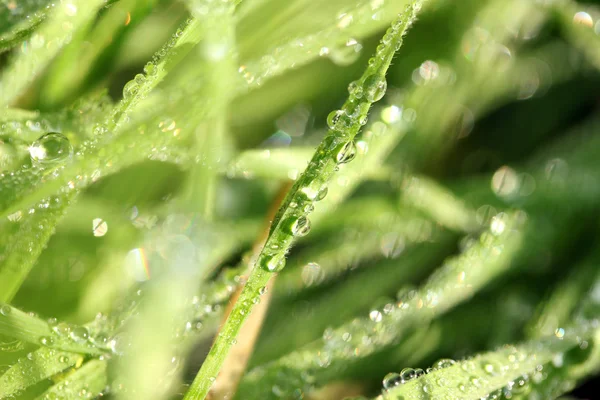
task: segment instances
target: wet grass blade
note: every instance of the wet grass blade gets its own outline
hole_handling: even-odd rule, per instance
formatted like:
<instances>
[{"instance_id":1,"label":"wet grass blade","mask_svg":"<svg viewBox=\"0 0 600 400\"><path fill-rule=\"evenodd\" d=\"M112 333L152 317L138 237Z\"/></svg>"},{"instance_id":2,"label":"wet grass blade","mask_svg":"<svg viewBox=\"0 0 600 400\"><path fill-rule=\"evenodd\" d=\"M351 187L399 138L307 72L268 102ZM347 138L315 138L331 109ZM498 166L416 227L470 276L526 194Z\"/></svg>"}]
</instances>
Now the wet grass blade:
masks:
<instances>
[{"instance_id":1,"label":"wet grass blade","mask_svg":"<svg viewBox=\"0 0 600 400\"><path fill-rule=\"evenodd\" d=\"M306 170L292 188L274 220L267 241L262 250L243 290L221 332L185 398L187 400L199 400L205 398L247 315L252 310L253 300L259 298L272 275L283 268L285 261L285 255L297 236L304 236L311 227L304 210L307 205L323 197L327 183L334 174L336 165L350 161L355 157L355 150L354 138L366 121L366 117L372 103L382 98L386 88L385 74L397 49L401 46L403 37L421 7L421 1L416 1L399 18L387 32L371 63L362 77L350 91L350 97L341 110L333 112L328 119L331 130L317 150Z\"/></svg>"},{"instance_id":2,"label":"wet grass blade","mask_svg":"<svg viewBox=\"0 0 600 400\"><path fill-rule=\"evenodd\" d=\"M0 77L0 109L14 103L30 83L39 75L61 48L69 42L73 33L90 20L104 3L104 0L74 0L60 4L54 8L51 16L39 26L34 35L22 46L20 51L9 64Z\"/></svg>"}]
</instances>

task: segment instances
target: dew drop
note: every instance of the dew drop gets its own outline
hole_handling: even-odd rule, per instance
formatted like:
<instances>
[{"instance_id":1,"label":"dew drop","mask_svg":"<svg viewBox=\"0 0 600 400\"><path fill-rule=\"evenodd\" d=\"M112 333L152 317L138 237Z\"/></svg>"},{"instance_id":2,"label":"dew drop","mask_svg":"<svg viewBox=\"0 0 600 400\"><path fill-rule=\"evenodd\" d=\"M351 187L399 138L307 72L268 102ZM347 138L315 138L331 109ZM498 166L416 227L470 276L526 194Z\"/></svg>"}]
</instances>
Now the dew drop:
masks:
<instances>
[{"instance_id":1,"label":"dew drop","mask_svg":"<svg viewBox=\"0 0 600 400\"><path fill-rule=\"evenodd\" d=\"M456 361L455 361L451 359L440 359L434 364L434 368L432 369L437 370L447 368L452 366L456 364Z\"/></svg>"},{"instance_id":2,"label":"dew drop","mask_svg":"<svg viewBox=\"0 0 600 400\"><path fill-rule=\"evenodd\" d=\"M268 258L263 265L264 265L265 269L270 272L277 272L282 270L285 266L285 259L286 258L282 257L279 259L275 256Z\"/></svg>"},{"instance_id":3,"label":"dew drop","mask_svg":"<svg viewBox=\"0 0 600 400\"><path fill-rule=\"evenodd\" d=\"M310 221L307 217L303 216L301 216L293 223L292 228L292 234L295 236L301 237L305 236L309 233L311 226Z\"/></svg>"},{"instance_id":4,"label":"dew drop","mask_svg":"<svg viewBox=\"0 0 600 400\"><path fill-rule=\"evenodd\" d=\"M373 102L379 101L384 96L387 89L387 82L383 76L377 74L373 74L366 78L364 83L365 87L365 97L368 101Z\"/></svg>"},{"instance_id":5,"label":"dew drop","mask_svg":"<svg viewBox=\"0 0 600 400\"><path fill-rule=\"evenodd\" d=\"M382 313L378 310L373 310L369 313L369 317L371 321L376 322L381 322L382 318Z\"/></svg>"},{"instance_id":6,"label":"dew drop","mask_svg":"<svg viewBox=\"0 0 600 400\"><path fill-rule=\"evenodd\" d=\"M107 232L108 230L108 226L106 221L105 221L101 218L96 218L92 221L92 225L93 235L96 237L100 237L104 236Z\"/></svg>"},{"instance_id":7,"label":"dew drop","mask_svg":"<svg viewBox=\"0 0 600 400\"><path fill-rule=\"evenodd\" d=\"M42 136L33 143L28 149L33 163L39 165L48 165L61 162L71 157L73 153L73 149L67 137L58 132L52 132Z\"/></svg>"},{"instance_id":8,"label":"dew drop","mask_svg":"<svg viewBox=\"0 0 600 400\"><path fill-rule=\"evenodd\" d=\"M2 305L0 308L0 314L4 316L8 316L11 312L11 307L7 305Z\"/></svg>"},{"instance_id":9,"label":"dew drop","mask_svg":"<svg viewBox=\"0 0 600 400\"><path fill-rule=\"evenodd\" d=\"M70 336L75 342L79 342L79 343L87 341L89 334L87 328L83 327L76 327L72 329L71 328Z\"/></svg>"},{"instance_id":10,"label":"dew drop","mask_svg":"<svg viewBox=\"0 0 600 400\"><path fill-rule=\"evenodd\" d=\"M315 201L319 201L323 200L326 196L328 192L328 187L324 185L324 186L321 187L316 197L315 196Z\"/></svg>"},{"instance_id":11,"label":"dew drop","mask_svg":"<svg viewBox=\"0 0 600 400\"><path fill-rule=\"evenodd\" d=\"M401 371L400 375L401 379L401 383L405 383L420 376L424 374L424 371L421 369L405 368Z\"/></svg>"},{"instance_id":12,"label":"dew drop","mask_svg":"<svg viewBox=\"0 0 600 400\"><path fill-rule=\"evenodd\" d=\"M139 87L138 83L134 80L130 81L124 86L123 91L123 97L124 99L128 99L136 95L139 89Z\"/></svg>"},{"instance_id":13,"label":"dew drop","mask_svg":"<svg viewBox=\"0 0 600 400\"><path fill-rule=\"evenodd\" d=\"M336 156L336 160L338 164L342 164L347 163L351 161L355 158L357 152L355 143L352 140L340 146Z\"/></svg>"},{"instance_id":14,"label":"dew drop","mask_svg":"<svg viewBox=\"0 0 600 400\"><path fill-rule=\"evenodd\" d=\"M401 384L402 383L402 379L399 373L388 373L384 378L382 383L385 390L388 390L393 388Z\"/></svg>"},{"instance_id":15,"label":"dew drop","mask_svg":"<svg viewBox=\"0 0 600 400\"><path fill-rule=\"evenodd\" d=\"M327 118L327 124L330 129L335 129L340 119L344 114L344 110L335 110L331 112L330 112Z\"/></svg>"}]
</instances>

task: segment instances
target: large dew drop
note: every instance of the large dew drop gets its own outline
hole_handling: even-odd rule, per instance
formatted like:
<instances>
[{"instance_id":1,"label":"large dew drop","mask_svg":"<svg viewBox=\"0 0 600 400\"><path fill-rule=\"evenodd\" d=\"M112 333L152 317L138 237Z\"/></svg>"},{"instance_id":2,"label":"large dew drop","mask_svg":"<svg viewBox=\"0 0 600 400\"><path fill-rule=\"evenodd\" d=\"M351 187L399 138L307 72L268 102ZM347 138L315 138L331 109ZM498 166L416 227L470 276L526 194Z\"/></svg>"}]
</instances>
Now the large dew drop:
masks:
<instances>
[{"instance_id":1,"label":"large dew drop","mask_svg":"<svg viewBox=\"0 0 600 400\"><path fill-rule=\"evenodd\" d=\"M285 266L285 258L283 257L278 259L278 258L273 256L273 257L268 258L262 265L267 271L272 272L278 272L282 270Z\"/></svg>"},{"instance_id":2,"label":"large dew drop","mask_svg":"<svg viewBox=\"0 0 600 400\"><path fill-rule=\"evenodd\" d=\"M292 228L292 234L295 236L301 237L306 236L309 232L311 227L310 220L304 216L301 216L293 223Z\"/></svg>"},{"instance_id":3,"label":"large dew drop","mask_svg":"<svg viewBox=\"0 0 600 400\"><path fill-rule=\"evenodd\" d=\"M402 379L400 375L400 374L392 372L393 373L388 373L384 378L382 384L383 382L383 389L388 390L400 385L402 383Z\"/></svg>"},{"instance_id":4,"label":"large dew drop","mask_svg":"<svg viewBox=\"0 0 600 400\"><path fill-rule=\"evenodd\" d=\"M356 146L354 142L350 141L341 146L336 156L336 160L338 164L342 164L347 163L351 161L355 158L356 154Z\"/></svg>"},{"instance_id":5,"label":"large dew drop","mask_svg":"<svg viewBox=\"0 0 600 400\"><path fill-rule=\"evenodd\" d=\"M35 141L29 148L30 157L33 163L39 165L49 165L62 162L72 157L73 149L71 144L67 137L59 133L53 132L44 135Z\"/></svg>"},{"instance_id":6,"label":"large dew drop","mask_svg":"<svg viewBox=\"0 0 600 400\"><path fill-rule=\"evenodd\" d=\"M367 100L371 102L376 102L380 100L384 96L387 89L387 83L385 77L375 74L366 78L364 83L365 87L364 93Z\"/></svg>"}]
</instances>

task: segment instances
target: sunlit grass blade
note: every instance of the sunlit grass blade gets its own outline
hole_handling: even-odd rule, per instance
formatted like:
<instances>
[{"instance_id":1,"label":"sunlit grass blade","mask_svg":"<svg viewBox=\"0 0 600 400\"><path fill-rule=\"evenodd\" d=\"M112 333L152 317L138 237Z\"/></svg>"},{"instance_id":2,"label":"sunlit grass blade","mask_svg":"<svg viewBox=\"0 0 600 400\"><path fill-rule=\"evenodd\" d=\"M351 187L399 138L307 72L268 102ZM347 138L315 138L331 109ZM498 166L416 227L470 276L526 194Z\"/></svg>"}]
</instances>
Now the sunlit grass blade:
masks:
<instances>
[{"instance_id":1,"label":"sunlit grass blade","mask_svg":"<svg viewBox=\"0 0 600 400\"><path fill-rule=\"evenodd\" d=\"M123 0L106 10L96 24L84 33L83 37L67 46L64 51L54 62L41 90L42 94L43 104L47 107L55 106L72 97L76 90L81 87L88 75L94 68L94 63L99 61L100 57L123 32L130 29L155 7L155 0Z\"/></svg>"},{"instance_id":2,"label":"sunlit grass blade","mask_svg":"<svg viewBox=\"0 0 600 400\"><path fill-rule=\"evenodd\" d=\"M32 37L22 46L20 51L9 64L0 77L0 108L5 107L15 102L26 88L42 71L63 46L69 42L73 33L80 27L87 23L104 3L104 0L73 0L68 2L64 2L54 8L51 16L41 24Z\"/></svg>"},{"instance_id":3,"label":"sunlit grass blade","mask_svg":"<svg viewBox=\"0 0 600 400\"><path fill-rule=\"evenodd\" d=\"M81 367L73 372L57 383L36 399L39 400L48 400L58 398L65 400L77 400L83 397L94 398L104 392L107 387L107 377L106 373L107 367L107 361L103 360L90 360Z\"/></svg>"},{"instance_id":4,"label":"sunlit grass blade","mask_svg":"<svg viewBox=\"0 0 600 400\"><path fill-rule=\"evenodd\" d=\"M23 390L57 374L69 368L82 363L84 358L80 355L66 352L63 352L48 348L41 348L22 358L0 377L0 399L10 398L17 393Z\"/></svg>"},{"instance_id":5,"label":"sunlit grass blade","mask_svg":"<svg viewBox=\"0 0 600 400\"><path fill-rule=\"evenodd\" d=\"M55 5L49 0L32 1L22 2L13 6L0 9L0 52L2 52L16 46L28 37L46 16L48 12L47 7L51 9ZM14 12L14 8L19 8L18 12Z\"/></svg>"},{"instance_id":6,"label":"sunlit grass blade","mask_svg":"<svg viewBox=\"0 0 600 400\"><path fill-rule=\"evenodd\" d=\"M447 189L441 186L434 181L422 176L407 176L403 181L401 198L401 202L420 210L437 222L451 229L468 232L476 230L479 226L476 219L475 210L471 210L463 201L455 196Z\"/></svg>"},{"instance_id":7,"label":"sunlit grass blade","mask_svg":"<svg viewBox=\"0 0 600 400\"><path fill-rule=\"evenodd\" d=\"M68 329L62 335L53 330L49 323L21 311L8 305L0 303L0 334L4 335L35 344L68 351L91 354L101 354L105 352L102 349L98 348L88 340L89 333L86 328L80 327L73 327Z\"/></svg>"},{"instance_id":8,"label":"sunlit grass blade","mask_svg":"<svg viewBox=\"0 0 600 400\"><path fill-rule=\"evenodd\" d=\"M372 104L383 97L386 87L385 74L397 49L401 46L403 37L421 7L421 1L415 1L394 23L385 35L381 45L361 79L357 81L350 91L350 96L342 110L334 111L328 119L331 130L317 150L307 168L289 192L271 226L271 231L242 292L223 328L185 398L186 399L204 399L213 383L247 315L251 312L254 299L259 299L272 275L284 267L286 253L292 245L295 237L306 235L310 229L310 222L307 218L306 206L323 198L326 185L335 172L336 165L351 161L355 156L354 138L366 120L367 114Z\"/></svg>"},{"instance_id":9,"label":"sunlit grass blade","mask_svg":"<svg viewBox=\"0 0 600 400\"><path fill-rule=\"evenodd\" d=\"M258 178L281 179L290 179L296 176L305 169L313 154L314 148L282 148L266 149L262 150L254 149L247 150L239 154L229 165L226 170L227 176L231 178L244 178L249 179Z\"/></svg>"},{"instance_id":10,"label":"sunlit grass blade","mask_svg":"<svg viewBox=\"0 0 600 400\"><path fill-rule=\"evenodd\" d=\"M0 302L10 302L21 286L53 233L57 223L62 217L69 198L50 197L29 209L15 212L9 216L7 221L0 224L0 235L1 240L0 250L4 256L0 265Z\"/></svg>"},{"instance_id":11,"label":"sunlit grass blade","mask_svg":"<svg viewBox=\"0 0 600 400\"><path fill-rule=\"evenodd\" d=\"M396 258L413 245L422 242L435 242L441 234L432 223L421 215L416 214L414 209L404 207L398 208L391 202L387 202L377 198L360 198L341 205L334 212L320 220L309 240L310 247L289 259L287 268L279 275L277 283L274 289L277 295L294 296L303 289L329 283L350 270L360 268L362 263L366 263L366 268L381 258Z\"/></svg>"},{"instance_id":12,"label":"sunlit grass blade","mask_svg":"<svg viewBox=\"0 0 600 400\"><path fill-rule=\"evenodd\" d=\"M432 371L426 374L408 368L399 374L389 375L384 378L384 386L388 389L376 399L402 399L411 400L424 399L432 397L440 400L462 398L484 398L492 395L498 397L519 398L521 394L526 394L530 389L529 379L536 380L543 374L543 366L566 352L579 346L583 340L592 336L594 331L590 326L573 327L568 333L562 332L560 337L555 335L516 346L507 346L496 351L482 354L458 363L441 361Z\"/></svg>"}]
</instances>

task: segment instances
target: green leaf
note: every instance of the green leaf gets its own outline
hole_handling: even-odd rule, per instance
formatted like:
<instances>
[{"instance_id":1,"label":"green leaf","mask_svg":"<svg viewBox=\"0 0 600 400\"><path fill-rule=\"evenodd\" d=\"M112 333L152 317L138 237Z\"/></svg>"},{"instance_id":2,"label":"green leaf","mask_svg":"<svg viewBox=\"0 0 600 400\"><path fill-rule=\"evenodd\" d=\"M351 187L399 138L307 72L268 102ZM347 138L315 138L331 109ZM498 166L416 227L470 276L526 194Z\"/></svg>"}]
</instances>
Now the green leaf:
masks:
<instances>
[{"instance_id":1,"label":"green leaf","mask_svg":"<svg viewBox=\"0 0 600 400\"><path fill-rule=\"evenodd\" d=\"M376 399L397 399L416 400L433 398L443 400L462 398L476 399L491 395L518 396L527 392L529 384L528 377L541 371L540 367L569 350L578 346L584 338L588 338L595 332L589 327L574 327L568 334L561 333L562 336L553 336L530 342L517 346L507 346L494 352L485 353L446 367L450 362L442 362L432 371L415 379L415 371L411 369L404 370L398 375L388 375L384 380L384 385L391 387ZM403 377L407 383L401 383Z\"/></svg>"},{"instance_id":2,"label":"green leaf","mask_svg":"<svg viewBox=\"0 0 600 400\"><path fill-rule=\"evenodd\" d=\"M285 254L292 245L295 236L305 236L310 227L305 206L323 198L326 185L335 172L336 165L351 161L356 155L354 139L361 127L366 121L367 114L372 104L382 98L386 89L385 75L397 49L401 46L403 36L412 23L421 7L421 1L415 1L392 25L383 38L382 43L362 77L352 87L349 98L341 110L333 112L328 119L331 130L317 150L307 168L289 192L272 224L269 236L258 258L250 276L240 296L201 369L185 397L188 400L205 398L246 317L251 311L255 299L259 299L268 281L274 273L282 269L285 263Z\"/></svg>"},{"instance_id":3,"label":"green leaf","mask_svg":"<svg viewBox=\"0 0 600 400\"><path fill-rule=\"evenodd\" d=\"M23 91L42 71L63 46L69 42L72 34L87 23L104 3L104 0L71 0L55 7L50 17L40 25L36 32L21 48L19 52L11 61L0 77L0 108L10 105L16 101Z\"/></svg>"},{"instance_id":4,"label":"green leaf","mask_svg":"<svg viewBox=\"0 0 600 400\"><path fill-rule=\"evenodd\" d=\"M57 398L65 400L77 400L83 397L94 398L104 392L107 386L107 361L103 360L90 360L81 367L47 390L43 395L39 396L37 400L49 400Z\"/></svg>"},{"instance_id":5,"label":"green leaf","mask_svg":"<svg viewBox=\"0 0 600 400\"><path fill-rule=\"evenodd\" d=\"M25 313L15 308L5 304L0 303L0 334L8 336L31 343L48 347L67 351L91 354L101 354L106 352L92 344L88 329L84 327L69 326L63 323L54 322L53 325L57 328L53 330L49 323L42 320L36 317Z\"/></svg>"},{"instance_id":6,"label":"green leaf","mask_svg":"<svg viewBox=\"0 0 600 400\"><path fill-rule=\"evenodd\" d=\"M22 358L0 377L0 399L11 398L11 396L35 384L53 376L83 361L83 356L67 352L63 352L48 348L41 348L33 352Z\"/></svg>"},{"instance_id":7,"label":"green leaf","mask_svg":"<svg viewBox=\"0 0 600 400\"><path fill-rule=\"evenodd\" d=\"M9 216L0 226L0 302L9 302L15 295L28 275L33 266L54 232L56 225L63 215L66 207L70 201L71 196L57 197L53 196L35 205L31 208L17 211Z\"/></svg>"},{"instance_id":8,"label":"green leaf","mask_svg":"<svg viewBox=\"0 0 600 400\"><path fill-rule=\"evenodd\" d=\"M40 22L45 18L49 8L53 8L54 4L49 0L27 0L17 3L15 2L3 5L0 9L0 52L4 51L19 44L22 40L27 38Z\"/></svg>"}]
</instances>

